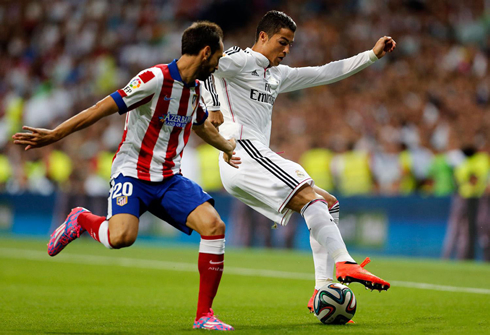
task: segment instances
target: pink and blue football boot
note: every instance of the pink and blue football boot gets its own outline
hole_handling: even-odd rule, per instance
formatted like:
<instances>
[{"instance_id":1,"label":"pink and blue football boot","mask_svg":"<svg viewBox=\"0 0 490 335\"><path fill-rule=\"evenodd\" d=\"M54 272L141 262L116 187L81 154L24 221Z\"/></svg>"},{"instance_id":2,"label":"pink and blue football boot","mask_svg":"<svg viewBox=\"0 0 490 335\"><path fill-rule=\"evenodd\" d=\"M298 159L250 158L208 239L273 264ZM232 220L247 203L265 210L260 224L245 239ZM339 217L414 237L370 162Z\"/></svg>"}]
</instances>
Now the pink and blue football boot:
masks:
<instances>
[{"instance_id":1,"label":"pink and blue football boot","mask_svg":"<svg viewBox=\"0 0 490 335\"><path fill-rule=\"evenodd\" d=\"M51 256L55 256L64 249L66 245L67 245L78 237L85 232L85 229L78 224L78 216L84 212L88 212L88 210L82 207L76 207L70 212L65 221L52 234L48 244L48 254Z\"/></svg>"},{"instance_id":2,"label":"pink and blue football boot","mask_svg":"<svg viewBox=\"0 0 490 335\"><path fill-rule=\"evenodd\" d=\"M196 329L219 330L223 331L227 331L234 330L232 326L225 323L216 318L212 309L209 310L211 311L194 322L193 328Z\"/></svg>"}]
</instances>

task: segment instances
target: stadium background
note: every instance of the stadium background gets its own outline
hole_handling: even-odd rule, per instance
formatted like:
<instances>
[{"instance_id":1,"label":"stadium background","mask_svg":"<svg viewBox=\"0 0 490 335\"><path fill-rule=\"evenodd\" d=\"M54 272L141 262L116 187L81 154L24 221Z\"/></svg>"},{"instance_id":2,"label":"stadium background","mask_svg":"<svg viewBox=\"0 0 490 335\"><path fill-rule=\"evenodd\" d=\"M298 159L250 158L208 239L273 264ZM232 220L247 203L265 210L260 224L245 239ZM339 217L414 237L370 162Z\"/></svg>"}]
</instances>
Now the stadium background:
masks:
<instances>
[{"instance_id":1,"label":"stadium background","mask_svg":"<svg viewBox=\"0 0 490 335\"><path fill-rule=\"evenodd\" d=\"M0 6L0 143L0 231L6 236L29 235L47 236L74 205L86 206L98 214L105 214L111 160L122 135L123 117L113 116L50 147L25 152L11 143L10 136L24 125L51 128L119 88L141 69L179 57L181 32L194 20L206 19L219 23L225 31L225 48L237 45L244 48L253 44L255 24L268 9L280 9L292 16L298 25L294 46L285 63L292 66L319 65L370 49L381 35L390 34L398 43L397 50L361 73L339 83L284 95L277 99L273 116L272 147L286 157L301 162L318 184L338 196L341 202L341 229L350 249L390 254L436 257L481 258L489 260L490 211L489 170L490 130L488 61L490 42L490 1L408 1L403 0L369 1L182 1L1 1ZM227 224L228 246L257 246L309 248L306 228L298 216L287 228L270 229L271 223L256 216L222 191L217 168L216 152L200 142L193 136L184 156L183 174L197 181L216 197L218 210ZM198 243L197 234L189 239L151 217L142 218L140 241Z\"/></svg>"}]
</instances>

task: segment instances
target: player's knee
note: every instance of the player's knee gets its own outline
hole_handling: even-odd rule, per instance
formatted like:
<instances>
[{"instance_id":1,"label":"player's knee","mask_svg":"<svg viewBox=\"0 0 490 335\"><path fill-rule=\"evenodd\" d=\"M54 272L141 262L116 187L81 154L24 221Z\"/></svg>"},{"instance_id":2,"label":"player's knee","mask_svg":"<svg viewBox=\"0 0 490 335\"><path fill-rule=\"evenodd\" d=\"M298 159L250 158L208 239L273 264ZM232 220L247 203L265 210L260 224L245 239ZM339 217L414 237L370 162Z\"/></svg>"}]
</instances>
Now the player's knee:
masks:
<instances>
[{"instance_id":1,"label":"player's knee","mask_svg":"<svg viewBox=\"0 0 490 335\"><path fill-rule=\"evenodd\" d=\"M135 241L137 237L137 234L129 230L117 230L113 232L111 230L110 235L110 243L113 248L117 249L131 246Z\"/></svg>"},{"instance_id":2,"label":"player's knee","mask_svg":"<svg viewBox=\"0 0 490 335\"><path fill-rule=\"evenodd\" d=\"M328 193L327 195L322 195L327 203L328 203L328 207L330 208L338 202L337 198L334 196Z\"/></svg>"},{"instance_id":3,"label":"player's knee","mask_svg":"<svg viewBox=\"0 0 490 335\"><path fill-rule=\"evenodd\" d=\"M203 231L203 235L207 236L224 235L225 233L226 227L224 222L217 216L216 216L204 223L202 231Z\"/></svg>"}]
</instances>

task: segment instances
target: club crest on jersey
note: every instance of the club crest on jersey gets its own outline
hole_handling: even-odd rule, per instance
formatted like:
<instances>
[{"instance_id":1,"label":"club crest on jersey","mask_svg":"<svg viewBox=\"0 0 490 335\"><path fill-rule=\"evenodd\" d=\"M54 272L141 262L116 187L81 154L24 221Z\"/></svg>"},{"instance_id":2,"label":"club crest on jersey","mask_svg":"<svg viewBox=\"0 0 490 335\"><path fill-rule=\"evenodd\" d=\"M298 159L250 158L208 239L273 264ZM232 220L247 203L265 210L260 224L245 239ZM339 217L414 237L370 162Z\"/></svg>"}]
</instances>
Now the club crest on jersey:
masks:
<instances>
[{"instance_id":1,"label":"club crest on jersey","mask_svg":"<svg viewBox=\"0 0 490 335\"><path fill-rule=\"evenodd\" d=\"M128 197L126 196L119 196L121 197L117 197L116 202L118 206L123 206L127 204L128 202Z\"/></svg>"},{"instance_id":2,"label":"club crest on jersey","mask_svg":"<svg viewBox=\"0 0 490 335\"><path fill-rule=\"evenodd\" d=\"M197 106L198 100L198 94L193 94L192 101L192 107L194 110Z\"/></svg>"},{"instance_id":3,"label":"club crest on jersey","mask_svg":"<svg viewBox=\"0 0 490 335\"><path fill-rule=\"evenodd\" d=\"M304 177L305 177L305 175L302 171L298 170L294 171L296 172L297 176L301 178Z\"/></svg>"},{"instance_id":4,"label":"club crest on jersey","mask_svg":"<svg viewBox=\"0 0 490 335\"><path fill-rule=\"evenodd\" d=\"M140 79L139 78L135 78L129 83L129 87L133 88L131 89L136 89L140 87L142 83Z\"/></svg>"},{"instance_id":5,"label":"club crest on jersey","mask_svg":"<svg viewBox=\"0 0 490 335\"><path fill-rule=\"evenodd\" d=\"M159 116L159 121L163 123L168 126L180 128L184 128L192 119L192 116L185 116L174 114L164 114L163 116Z\"/></svg>"}]
</instances>

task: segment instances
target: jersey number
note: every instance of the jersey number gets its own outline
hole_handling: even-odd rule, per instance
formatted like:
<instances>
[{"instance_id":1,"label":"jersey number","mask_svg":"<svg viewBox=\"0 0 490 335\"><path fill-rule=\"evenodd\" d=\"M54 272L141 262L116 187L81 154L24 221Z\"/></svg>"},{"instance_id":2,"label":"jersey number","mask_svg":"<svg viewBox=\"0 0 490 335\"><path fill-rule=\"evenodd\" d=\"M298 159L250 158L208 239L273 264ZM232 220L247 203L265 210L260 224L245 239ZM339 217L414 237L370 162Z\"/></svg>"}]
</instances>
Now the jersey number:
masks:
<instances>
[{"instance_id":1,"label":"jersey number","mask_svg":"<svg viewBox=\"0 0 490 335\"><path fill-rule=\"evenodd\" d=\"M127 182L123 183L118 183L114 185L114 189L113 193L112 198L114 198L118 197L122 195L127 196L131 196L133 192L133 186L130 182ZM121 192L122 190L122 194Z\"/></svg>"}]
</instances>

